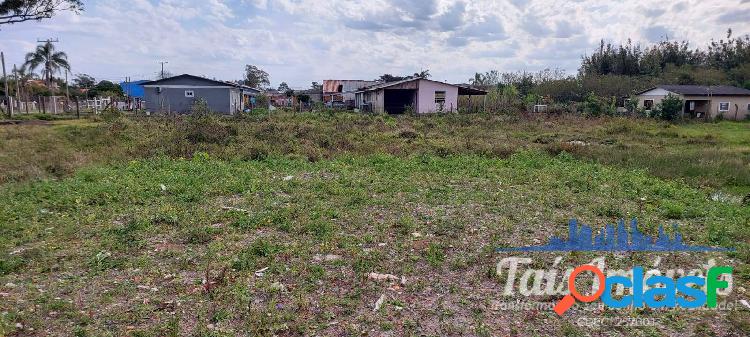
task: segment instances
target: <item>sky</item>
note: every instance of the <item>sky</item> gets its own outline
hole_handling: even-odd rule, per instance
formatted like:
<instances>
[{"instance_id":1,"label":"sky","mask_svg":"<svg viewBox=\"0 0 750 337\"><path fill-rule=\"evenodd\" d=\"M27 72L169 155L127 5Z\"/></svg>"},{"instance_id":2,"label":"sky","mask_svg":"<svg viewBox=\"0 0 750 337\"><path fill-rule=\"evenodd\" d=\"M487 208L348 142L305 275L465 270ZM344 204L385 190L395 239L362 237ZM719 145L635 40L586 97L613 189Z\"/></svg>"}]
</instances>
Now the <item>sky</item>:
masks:
<instances>
[{"instance_id":1,"label":"sky","mask_svg":"<svg viewBox=\"0 0 750 337\"><path fill-rule=\"evenodd\" d=\"M311 82L327 79L374 79L385 73L407 75L429 68L433 79L455 83L467 82L475 72L535 70L558 68L573 74L579 68L581 56L595 50L601 39L619 44L630 39L645 46L665 38L691 41L691 47L703 47L712 39L726 38L726 30L731 27L735 35L750 34L750 0L639 0L617 1L585 0L326 0L84 0L85 10L79 14L66 12L40 22L28 22L0 27L0 50L5 52L7 65L22 64L24 54L34 49L37 39L58 38L57 49L67 52L74 74L87 73L98 80L155 79L160 69L159 61L167 61L166 70L175 75L186 73L225 80L241 80L246 63L255 65L269 72L272 87L284 81L294 88L308 88Z\"/></svg>"}]
</instances>

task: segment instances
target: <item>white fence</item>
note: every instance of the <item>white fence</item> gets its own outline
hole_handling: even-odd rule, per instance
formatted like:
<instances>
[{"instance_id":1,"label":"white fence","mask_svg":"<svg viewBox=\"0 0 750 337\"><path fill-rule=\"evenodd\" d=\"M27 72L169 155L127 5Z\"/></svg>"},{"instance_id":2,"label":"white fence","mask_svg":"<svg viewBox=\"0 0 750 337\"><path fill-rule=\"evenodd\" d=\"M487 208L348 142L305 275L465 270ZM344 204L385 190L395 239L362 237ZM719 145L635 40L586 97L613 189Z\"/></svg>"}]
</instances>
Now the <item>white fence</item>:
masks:
<instances>
[{"instance_id":1,"label":"white fence","mask_svg":"<svg viewBox=\"0 0 750 337\"><path fill-rule=\"evenodd\" d=\"M12 111L14 114L37 113L59 114L66 113L84 112L97 114L107 109L114 108L123 111L135 111L140 110L145 106L144 101L139 99L121 100L117 100L110 97L103 98L81 99L73 99L69 100L64 96L39 96L27 102L19 102L12 97L10 97L12 104ZM4 114L8 110L8 106L2 100L0 96L0 108Z\"/></svg>"}]
</instances>

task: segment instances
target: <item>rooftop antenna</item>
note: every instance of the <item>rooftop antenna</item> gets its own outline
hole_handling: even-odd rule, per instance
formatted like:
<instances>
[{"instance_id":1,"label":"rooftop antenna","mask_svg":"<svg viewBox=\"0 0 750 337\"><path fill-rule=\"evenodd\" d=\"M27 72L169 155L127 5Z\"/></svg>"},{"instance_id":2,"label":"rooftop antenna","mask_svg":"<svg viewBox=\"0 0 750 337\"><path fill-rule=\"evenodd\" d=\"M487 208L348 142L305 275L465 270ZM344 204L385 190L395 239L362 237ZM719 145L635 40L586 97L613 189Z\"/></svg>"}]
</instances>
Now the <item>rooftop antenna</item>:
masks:
<instances>
[{"instance_id":1,"label":"rooftop antenna","mask_svg":"<svg viewBox=\"0 0 750 337\"><path fill-rule=\"evenodd\" d=\"M159 62L161 65L161 72L160 79L164 79L164 65L169 63L167 62L169 61L161 61Z\"/></svg>"}]
</instances>

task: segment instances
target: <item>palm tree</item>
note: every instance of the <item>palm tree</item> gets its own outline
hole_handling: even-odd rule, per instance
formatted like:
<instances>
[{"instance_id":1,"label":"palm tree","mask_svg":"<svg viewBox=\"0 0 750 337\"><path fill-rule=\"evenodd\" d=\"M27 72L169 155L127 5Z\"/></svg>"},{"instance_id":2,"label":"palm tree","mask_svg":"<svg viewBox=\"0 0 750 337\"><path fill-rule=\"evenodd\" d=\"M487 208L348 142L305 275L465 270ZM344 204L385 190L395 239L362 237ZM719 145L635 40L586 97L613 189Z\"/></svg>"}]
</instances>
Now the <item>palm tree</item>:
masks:
<instances>
[{"instance_id":1,"label":"palm tree","mask_svg":"<svg viewBox=\"0 0 750 337\"><path fill-rule=\"evenodd\" d=\"M475 73L474 77L469 79L469 83L474 86L479 87L486 85L486 77L481 73Z\"/></svg>"},{"instance_id":2,"label":"palm tree","mask_svg":"<svg viewBox=\"0 0 750 337\"><path fill-rule=\"evenodd\" d=\"M423 78L427 79L426 78L432 77L431 76L429 69L425 70L423 70L417 73L414 73L413 77Z\"/></svg>"},{"instance_id":3,"label":"palm tree","mask_svg":"<svg viewBox=\"0 0 750 337\"><path fill-rule=\"evenodd\" d=\"M32 72L42 65L43 67L43 78L51 89L51 85L53 74L58 73L63 69L70 71L70 66L68 62L66 53L56 51L54 45L50 42L46 42L46 43L38 45L35 51L27 54L24 66L27 67Z\"/></svg>"}]
</instances>

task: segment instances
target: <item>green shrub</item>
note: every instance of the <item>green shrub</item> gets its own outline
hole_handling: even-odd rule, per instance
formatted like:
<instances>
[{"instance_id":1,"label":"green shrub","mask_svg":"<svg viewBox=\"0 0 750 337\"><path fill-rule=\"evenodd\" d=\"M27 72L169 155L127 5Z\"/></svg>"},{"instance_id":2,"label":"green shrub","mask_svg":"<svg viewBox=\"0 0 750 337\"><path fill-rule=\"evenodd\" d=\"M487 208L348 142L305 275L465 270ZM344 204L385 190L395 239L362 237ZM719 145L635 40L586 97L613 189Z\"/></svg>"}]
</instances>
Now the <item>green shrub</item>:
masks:
<instances>
[{"instance_id":1,"label":"green shrub","mask_svg":"<svg viewBox=\"0 0 750 337\"><path fill-rule=\"evenodd\" d=\"M209 109L206 101L198 98L191 108L190 115L185 120L183 124L185 139L194 144L199 143L204 143L225 145L232 141L237 136L237 131L234 126L228 124L219 116L213 113Z\"/></svg>"},{"instance_id":2,"label":"green shrub","mask_svg":"<svg viewBox=\"0 0 750 337\"><path fill-rule=\"evenodd\" d=\"M613 116L616 112L616 100L612 99L609 102L597 96L592 93L590 93L582 104L581 106L582 112L585 116L592 117L600 117L606 115Z\"/></svg>"},{"instance_id":3,"label":"green shrub","mask_svg":"<svg viewBox=\"0 0 750 337\"><path fill-rule=\"evenodd\" d=\"M625 102L624 106L629 114L634 115L638 114L639 110L638 105L638 100L636 96L630 96Z\"/></svg>"},{"instance_id":4,"label":"green shrub","mask_svg":"<svg viewBox=\"0 0 750 337\"><path fill-rule=\"evenodd\" d=\"M664 120L670 121L674 121L678 119L682 113L684 101L677 96L670 93L658 104L655 109L657 116Z\"/></svg>"}]
</instances>

